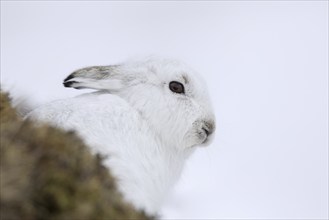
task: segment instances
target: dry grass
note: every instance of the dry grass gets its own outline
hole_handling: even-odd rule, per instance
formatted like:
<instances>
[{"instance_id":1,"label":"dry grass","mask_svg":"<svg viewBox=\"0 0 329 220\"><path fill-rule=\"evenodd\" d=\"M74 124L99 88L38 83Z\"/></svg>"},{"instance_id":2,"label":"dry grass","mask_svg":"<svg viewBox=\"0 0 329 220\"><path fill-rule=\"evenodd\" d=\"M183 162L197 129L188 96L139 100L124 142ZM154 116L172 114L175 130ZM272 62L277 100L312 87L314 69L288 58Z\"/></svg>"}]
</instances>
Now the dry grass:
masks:
<instances>
[{"instance_id":1,"label":"dry grass","mask_svg":"<svg viewBox=\"0 0 329 220\"><path fill-rule=\"evenodd\" d=\"M117 192L114 180L107 169L103 166L101 157L92 155L82 141L73 133L62 131L46 125L37 127L31 121L24 121L16 114L16 110L12 108L7 94L1 92L0 112L1 142L0 199L1 220L18 219L30 220L47 219L74 220L146 219L153 219L140 212L135 210L129 205L123 202L121 195Z\"/></svg>"}]
</instances>

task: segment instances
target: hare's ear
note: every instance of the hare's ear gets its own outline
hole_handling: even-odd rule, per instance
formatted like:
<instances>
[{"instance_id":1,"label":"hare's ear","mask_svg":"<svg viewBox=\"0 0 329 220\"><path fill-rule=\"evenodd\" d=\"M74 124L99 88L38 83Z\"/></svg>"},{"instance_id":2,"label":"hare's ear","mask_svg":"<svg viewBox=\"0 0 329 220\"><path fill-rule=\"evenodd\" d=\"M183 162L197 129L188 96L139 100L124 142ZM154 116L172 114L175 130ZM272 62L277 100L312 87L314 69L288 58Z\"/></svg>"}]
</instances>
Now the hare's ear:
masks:
<instances>
[{"instance_id":1,"label":"hare's ear","mask_svg":"<svg viewBox=\"0 0 329 220\"><path fill-rule=\"evenodd\" d=\"M64 80L63 84L65 87L69 87L77 89L82 89L86 88L100 90L116 91L122 88L126 82L124 82L125 78L120 72L120 65L113 65L111 66L94 66L80 69L76 71L71 74Z\"/></svg>"}]
</instances>

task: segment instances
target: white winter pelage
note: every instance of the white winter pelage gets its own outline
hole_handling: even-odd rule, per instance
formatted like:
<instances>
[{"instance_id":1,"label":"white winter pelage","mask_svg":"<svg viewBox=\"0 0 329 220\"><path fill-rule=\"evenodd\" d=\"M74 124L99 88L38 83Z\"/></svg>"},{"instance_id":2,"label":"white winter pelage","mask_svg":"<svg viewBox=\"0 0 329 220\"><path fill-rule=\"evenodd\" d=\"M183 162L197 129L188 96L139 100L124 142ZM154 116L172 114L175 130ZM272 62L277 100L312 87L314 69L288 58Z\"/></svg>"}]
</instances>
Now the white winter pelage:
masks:
<instances>
[{"instance_id":1,"label":"white winter pelage","mask_svg":"<svg viewBox=\"0 0 329 220\"><path fill-rule=\"evenodd\" d=\"M118 187L125 199L139 209L143 209L150 214L156 214L169 190L179 177L185 161L196 147L209 144L215 129L215 120L208 94L206 85L201 77L194 71L182 63L175 60L152 58L147 58L143 60L131 61L117 65L88 67L75 71L64 80L64 86L78 89L89 88L97 91L72 98L56 101L36 109L26 116L35 120L48 122L58 127L68 130L75 130L85 141L90 147L94 153L100 153L108 156L105 162L118 182Z\"/></svg>"}]
</instances>

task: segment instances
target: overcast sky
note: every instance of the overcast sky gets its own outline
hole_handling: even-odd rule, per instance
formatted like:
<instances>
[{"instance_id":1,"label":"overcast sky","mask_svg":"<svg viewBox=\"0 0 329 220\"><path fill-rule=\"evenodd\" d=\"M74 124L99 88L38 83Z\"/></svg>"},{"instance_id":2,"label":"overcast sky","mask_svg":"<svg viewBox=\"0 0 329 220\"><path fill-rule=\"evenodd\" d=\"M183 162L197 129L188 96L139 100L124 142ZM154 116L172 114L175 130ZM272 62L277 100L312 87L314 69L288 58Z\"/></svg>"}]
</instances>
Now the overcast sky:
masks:
<instances>
[{"instance_id":1,"label":"overcast sky","mask_svg":"<svg viewBox=\"0 0 329 220\"><path fill-rule=\"evenodd\" d=\"M23 95L37 105L56 99L74 96L83 92L62 87L62 80L76 69L91 65L108 65L123 61L132 56L155 54L183 60L199 71L207 81L217 117L217 133L214 143L207 148L198 149L188 162L182 177L174 191L169 197L162 211L163 218L231 218L321 219L328 218L328 1L210 1L206 2L186 1L155 2L113 1L88 2L42 1L29 2L21 1L1 1L1 84L16 95Z\"/></svg>"}]
</instances>

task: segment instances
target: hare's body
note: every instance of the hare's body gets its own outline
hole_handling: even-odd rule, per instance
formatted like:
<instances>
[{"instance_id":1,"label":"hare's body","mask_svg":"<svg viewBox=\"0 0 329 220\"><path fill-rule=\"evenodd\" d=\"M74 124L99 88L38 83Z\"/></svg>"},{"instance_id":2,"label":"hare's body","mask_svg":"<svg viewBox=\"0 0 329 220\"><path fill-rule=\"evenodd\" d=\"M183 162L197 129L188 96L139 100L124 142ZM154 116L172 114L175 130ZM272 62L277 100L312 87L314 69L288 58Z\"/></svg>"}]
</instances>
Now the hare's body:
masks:
<instances>
[{"instance_id":1,"label":"hare's body","mask_svg":"<svg viewBox=\"0 0 329 220\"><path fill-rule=\"evenodd\" d=\"M178 178L182 170L185 160L197 145L208 145L215 127L215 123L210 102L204 82L196 73L185 65L177 61L153 58L142 61L133 62L112 66L98 66L81 69L73 73L63 81L65 86L79 89L84 88L92 88L100 91L83 95L69 99L56 101L41 107L31 112L28 117L36 120L48 122L58 127L68 130L75 130L85 141L95 153L100 153L108 157L105 162L118 182L118 187L126 200L132 203L136 208L143 209L150 214L156 214L168 191Z\"/></svg>"},{"instance_id":2,"label":"hare's body","mask_svg":"<svg viewBox=\"0 0 329 220\"><path fill-rule=\"evenodd\" d=\"M126 200L134 204L136 208L143 209L148 213L154 214L158 211L163 199L177 179L182 170L185 159L190 153L192 149L184 151L179 151L174 148L163 145L163 142L154 135L152 130L145 121L141 119L141 115L124 100L117 96L107 93L93 93L72 98L53 102L35 110L28 116L32 119L39 120L67 130L76 130L88 145L91 146L94 153L100 153L107 157L104 162L107 167L110 167L111 172L118 181L117 185L124 196ZM103 115L101 120L94 116Z\"/></svg>"}]
</instances>

